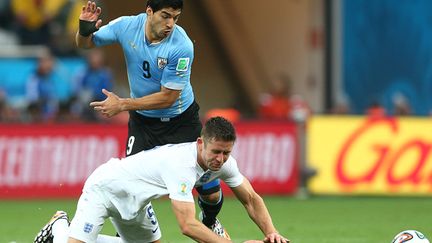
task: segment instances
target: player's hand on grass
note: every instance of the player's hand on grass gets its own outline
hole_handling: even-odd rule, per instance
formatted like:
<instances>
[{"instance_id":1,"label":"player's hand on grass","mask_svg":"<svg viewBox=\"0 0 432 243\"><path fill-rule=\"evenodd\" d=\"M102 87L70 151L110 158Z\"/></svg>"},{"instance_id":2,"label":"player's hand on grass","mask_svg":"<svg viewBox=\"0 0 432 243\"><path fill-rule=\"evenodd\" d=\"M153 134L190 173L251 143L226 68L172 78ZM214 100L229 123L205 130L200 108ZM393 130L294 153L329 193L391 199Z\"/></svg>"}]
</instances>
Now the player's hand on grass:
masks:
<instances>
[{"instance_id":1,"label":"player's hand on grass","mask_svg":"<svg viewBox=\"0 0 432 243\"><path fill-rule=\"evenodd\" d=\"M91 101L90 106L94 108L94 110L101 112L102 115L109 118L116 115L122 111L121 108L121 104L120 102L121 98L114 93L112 92L107 91L106 89L102 89L102 91L107 97L105 100L92 102Z\"/></svg>"},{"instance_id":2,"label":"player's hand on grass","mask_svg":"<svg viewBox=\"0 0 432 243\"><path fill-rule=\"evenodd\" d=\"M268 234L267 234L263 241L265 243L290 243L290 240L287 239L278 233L276 232Z\"/></svg>"}]
</instances>

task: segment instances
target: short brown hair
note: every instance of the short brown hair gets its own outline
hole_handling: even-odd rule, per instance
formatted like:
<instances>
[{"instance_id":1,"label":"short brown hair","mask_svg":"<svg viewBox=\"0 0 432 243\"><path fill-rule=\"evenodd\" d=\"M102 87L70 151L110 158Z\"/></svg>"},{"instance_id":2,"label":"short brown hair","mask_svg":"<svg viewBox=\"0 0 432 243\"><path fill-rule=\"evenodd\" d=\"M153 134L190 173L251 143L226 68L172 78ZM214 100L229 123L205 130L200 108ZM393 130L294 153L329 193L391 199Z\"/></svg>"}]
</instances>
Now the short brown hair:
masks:
<instances>
[{"instance_id":1,"label":"short brown hair","mask_svg":"<svg viewBox=\"0 0 432 243\"><path fill-rule=\"evenodd\" d=\"M219 116L215 117L213 117L207 120L201 132L201 136L205 141L209 141L212 139L225 141L230 142L235 142L236 138L236 134L235 129L231 122L224 118Z\"/></svg>"}]
</instances>

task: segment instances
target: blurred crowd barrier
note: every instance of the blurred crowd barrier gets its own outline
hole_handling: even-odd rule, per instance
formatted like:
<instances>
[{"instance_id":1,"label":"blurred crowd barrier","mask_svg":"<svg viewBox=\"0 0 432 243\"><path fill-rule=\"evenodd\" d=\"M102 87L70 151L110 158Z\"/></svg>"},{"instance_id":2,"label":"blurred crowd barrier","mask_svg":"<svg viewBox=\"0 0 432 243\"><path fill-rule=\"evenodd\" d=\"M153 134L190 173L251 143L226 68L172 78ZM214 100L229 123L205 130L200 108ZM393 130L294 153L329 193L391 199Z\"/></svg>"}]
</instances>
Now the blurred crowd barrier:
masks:
<instances>
[{"instance_id":1,"label":"blurred crowd barrier","mask_svg":"<svg viewBox=\"0 0 432 243\"><path fill-rule=\"evenodd\" d=\"M305 134L302 133L304 124L287 121L235 121L238 138L233 153L243 174L248 178L259 193L263 195L283 195L293 196L307 193L315 195L351 195L428 196L432 195L432 163L431 118L407 117L328 116L313 116L307 121ZM53 124L13 125L0 125L0 198L68 198L78 196L86 178L95 168L112 157L124 157L127 129L126 125L112 124ZM316 173L304 174L305 166ZM230 196L230 190L223 184L224 191Z\"/></svg>"},{"instance_id":2,"label":"blurred crowd barrier","mask_svg":"<svg viewBox=\"0 0 432 243\"><path fill-rule=\"evenodd\" d=\"M0 199L11 198L67 198L79 196L85 180L95 168L112 157L124 157L127 132L127 126L110 124L98 125L84 124L80 125L74 124L65 125L57 124L48 125L44 124L24 125L0 125ZM295 193L298 187L299 175L298 149L296 126L293 122L266 122L252 121L250 122L239 122L235 124L238 134L238 140L233 154L237 160L240 169L245 176L249 178L258 192L264 195L291 195ZM227 194L231 192L223 185Z\"/></svg>"}]
</instances>

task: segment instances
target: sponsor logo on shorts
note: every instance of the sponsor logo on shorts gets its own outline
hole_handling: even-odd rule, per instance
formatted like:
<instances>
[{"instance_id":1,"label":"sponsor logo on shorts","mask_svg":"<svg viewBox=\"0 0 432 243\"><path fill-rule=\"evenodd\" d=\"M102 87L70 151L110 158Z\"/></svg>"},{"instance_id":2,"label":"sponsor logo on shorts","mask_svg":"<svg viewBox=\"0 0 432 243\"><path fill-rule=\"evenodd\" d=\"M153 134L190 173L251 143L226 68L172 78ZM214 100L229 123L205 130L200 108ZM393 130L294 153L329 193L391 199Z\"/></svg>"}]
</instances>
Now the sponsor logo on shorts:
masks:
<instances>
[{"instance_id":1,"label":"sponsor logo on shorts","mask_svg":"<svg viewBox=\"0 0 432 243\"><path fill-rule=\"evenodd\" d=\"M153 234L156 233L157 229L158 231L158 227L157 227L153 230L154 229L151 230Z\"/></svg>"},{"instance_id":2,"label":"sponsor logo on shorts","mask_svg":"<svg viewBox=\"0 0 432 243\"><path fill-rule=\"evenodd\" d=\"M83 230L85 233L89 233L92 232L94 225L86 222L84 226Z\"/></svg>"}]
</instances>

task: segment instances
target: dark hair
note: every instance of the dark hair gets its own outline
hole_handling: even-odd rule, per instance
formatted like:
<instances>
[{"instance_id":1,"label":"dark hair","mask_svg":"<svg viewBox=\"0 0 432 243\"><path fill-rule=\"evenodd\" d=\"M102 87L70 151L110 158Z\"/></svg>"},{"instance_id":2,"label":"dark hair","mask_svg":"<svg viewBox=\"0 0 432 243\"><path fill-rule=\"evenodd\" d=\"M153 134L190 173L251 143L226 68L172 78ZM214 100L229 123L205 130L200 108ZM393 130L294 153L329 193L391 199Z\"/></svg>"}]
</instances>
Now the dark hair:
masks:
<instances>
[{"instance_id":1,"label":"dark hair","mask_svg":"<svg viewBox=\"0 0 432 243\"><path fill-rule=\"evenodd\" d=\"M201 132L201 137L207 142L211 140L212 139L225 141L230 142L230 141L234 142L236 139L236 133L234 128L231 122L224 118L219 116L215 117L213 117L208 120L207 121L204 125L204 126Z\"/></svg>"},{"instance_id":2,"label":"dark hair","mask_svg":"<svg viewBox=\"0 0 432 243\"><path fill-rule=\"evenodd\" d=\"M148 0L146 6L151 8L154 11L152 12L156 12L164 8L173 8L174 10L178 10L178 9L182 10L183 8L183 0Z\"/></svg>"}]
</instances>

